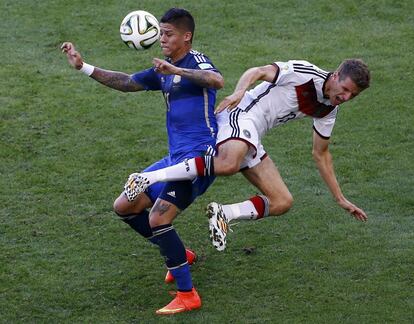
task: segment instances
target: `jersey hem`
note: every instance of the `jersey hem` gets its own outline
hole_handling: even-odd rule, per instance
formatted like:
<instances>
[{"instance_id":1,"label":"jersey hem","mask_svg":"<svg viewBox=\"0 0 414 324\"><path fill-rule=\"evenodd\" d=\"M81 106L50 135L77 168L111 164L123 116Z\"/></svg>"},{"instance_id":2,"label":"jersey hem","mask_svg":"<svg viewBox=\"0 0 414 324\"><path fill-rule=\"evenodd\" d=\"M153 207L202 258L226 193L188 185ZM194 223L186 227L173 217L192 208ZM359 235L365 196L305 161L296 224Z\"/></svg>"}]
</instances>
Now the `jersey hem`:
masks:
<instances>
[{"instance_id":1,"label":"jersey hem","mask_svg":"<svg viewBox=\"0 0 414 324\"><path fill-rule=\"evenodd\" d=\"M314 131L318 134L317 135L326 140L330 139L330 136L326 137L328 136L324 136L319 132L318 131L315 127L314 125L313 127Z\"/></svg>"},{"instance_id":2,"label":"jersey hem","mask_svg":"<svg viewBox=\"0 0 414 324\"><path fill-rule=\"evenodd\" d=\"M275 63L273 63L271 64L277 68L277 71L273 80L272 83L276 83L278 77L280 73L280 67Z\"/></svg>"},{"instance_id":3,"label":"jersey hem","mask_svg":"<svg viewBox=\"0 0 414 324\"><path fill-rule=\"evenodd\" d=\"M260 161L263 161L267 156L268 158L268 155L266 151L260 158ZM253 168L251 167L247 166L242 168L238 171L240 172ZM257 163L255 166L258 165Z\"/></svg>"},{"instance_id":4,"label":"jersey hem","mask_svg":"<svg viewBox=\"0 0 414 324\"><path fill-rule=\"evenodd\" d=\"M252 147L255 151L256 152L253 157L254 158L256 157L257 153L257 149L253 144L246 140L242 138L236 137L230 137L222 141L217 143L216 146L216 152L218 152L218 150L219 146L230 140L237 140L241 141L245 143L250 147Z\"/></svg>"}]
</instances>

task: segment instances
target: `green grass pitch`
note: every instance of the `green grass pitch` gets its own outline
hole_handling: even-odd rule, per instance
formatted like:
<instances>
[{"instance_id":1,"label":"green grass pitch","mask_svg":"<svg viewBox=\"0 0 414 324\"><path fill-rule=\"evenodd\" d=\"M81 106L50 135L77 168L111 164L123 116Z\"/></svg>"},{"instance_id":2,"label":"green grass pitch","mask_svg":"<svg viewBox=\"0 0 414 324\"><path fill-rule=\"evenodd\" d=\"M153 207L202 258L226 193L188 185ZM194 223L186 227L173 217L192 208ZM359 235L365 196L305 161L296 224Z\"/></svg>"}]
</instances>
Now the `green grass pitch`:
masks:
<instances>
[{"instance_id":1,"label":"green grass pitch","mask_svg":"<svg viewBox=\"0 0 414 324\"><path fill-rule=\"evenodd\" d=\"M53 1L3 0L0 6L0 136L0 323L406 323L414 323L414 174L413 55L414 42L412 2L407 0L281 1L135 1ZM178 217L175 226L185 243L199 253L200 260L192 269L194 282L204 301L200 310L165 318L156 317L154 311L169 302L168 288L163 282L165 268L157 250L138 236L112 213L112 202L119 193L129 173L139 170L166 155L165 106L160 93L127 94L108 89L72 69L58 48L63 41L73 41L88 63L109 69L131 73L150 66L152 58L161 56L157 45L147 51L137 52L126 47L119 37L119 23L128 12L139 9L147 10L159 17L173 4L192 11L196 21L194 48L208 55L224 75L226 86L219 93L219 100L231 93L241 73L251 66L268 64L276 60L305 59L325 69L334 70L344 58L359 57L367 62L372 72L372 87L341 108L331 145L337 175L345 195L368 213L369 222L362 224L353 219L337 206L319 176L311 156L311 119L305 119L271 131L264 140L265 147L278 166L295 199L294 208L284 216L260 221L239 223L229 237L228 249L222 253L215 251L209 243L204 207L212 200L228 203L242 201L256 192L241 175L218 179L209 191Z\"/></svg>"}]
</instances>

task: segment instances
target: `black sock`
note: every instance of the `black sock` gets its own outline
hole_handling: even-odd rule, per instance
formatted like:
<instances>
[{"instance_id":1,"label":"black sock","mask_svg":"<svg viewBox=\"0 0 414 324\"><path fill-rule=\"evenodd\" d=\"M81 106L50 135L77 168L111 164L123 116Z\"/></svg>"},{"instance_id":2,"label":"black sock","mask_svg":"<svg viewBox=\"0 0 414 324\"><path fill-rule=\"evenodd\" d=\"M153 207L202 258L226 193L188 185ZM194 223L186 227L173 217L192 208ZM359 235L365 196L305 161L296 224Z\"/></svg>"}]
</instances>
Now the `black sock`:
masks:
<instances>
[{"instance_id":1,"label":"black sock","mask_svg":"<svg viewBox=\"0 0 414 324\"><path fill-rule=\"evenodd\" d=\"M167 224L153 228L153 235L149 240L160 247L160 253L165 259L166 266L173 274L176 280L177 287L179 291L191 291L192 287L192 281L184 245L183 244L177 233L171 224Z\"/></svg>"},{"instance_id":2,"label":"black sock","mask_svg":"<svg viewBox=\"0 0 414 324\"><path fill-rule=\"evenodd\" d=\"M143 210L141 213L137 214L124 215L120 215L118 214L125 223L126 223L133 229L141 235L146 238L150 238L153 234L152 235L152 230L149 224L149 213L147 210Z\"/></svg>"}]
</instances>

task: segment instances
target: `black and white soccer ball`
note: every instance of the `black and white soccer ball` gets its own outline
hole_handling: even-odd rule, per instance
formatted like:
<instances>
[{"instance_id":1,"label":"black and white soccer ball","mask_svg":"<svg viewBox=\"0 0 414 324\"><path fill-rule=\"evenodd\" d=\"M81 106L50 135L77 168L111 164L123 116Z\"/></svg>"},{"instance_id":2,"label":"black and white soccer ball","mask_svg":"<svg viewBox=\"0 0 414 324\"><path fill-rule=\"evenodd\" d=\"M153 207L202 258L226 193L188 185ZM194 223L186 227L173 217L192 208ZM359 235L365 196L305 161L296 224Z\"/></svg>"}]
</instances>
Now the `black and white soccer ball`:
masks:
<instances>
[{"instance_id":1,"label":"black and white soccer ball","mask_svg":"<svg viewBox=\"0 0 414 324\"><path fill-rule=\"evenodd\" d=\"M138 50L148 49L155 43L156 43L160 36L160 29L158 21L151 13L141 10L137 10L129 13L122 21L120 28L120 34L121 38L128 47Z\"/></svg>"}]
</instances>

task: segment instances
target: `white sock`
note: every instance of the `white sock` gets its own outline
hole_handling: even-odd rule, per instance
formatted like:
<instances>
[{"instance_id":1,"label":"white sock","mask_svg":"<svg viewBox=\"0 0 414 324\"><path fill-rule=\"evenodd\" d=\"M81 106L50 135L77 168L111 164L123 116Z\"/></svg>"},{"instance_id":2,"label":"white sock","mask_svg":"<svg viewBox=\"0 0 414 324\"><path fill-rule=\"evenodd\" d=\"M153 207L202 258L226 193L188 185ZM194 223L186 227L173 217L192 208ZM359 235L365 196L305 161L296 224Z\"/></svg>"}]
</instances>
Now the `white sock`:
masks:
<instances>
[{"instance_id":1,"label":"white sock","mask_svg":"<svg viewBox=\"0 0 414 324\"><path fill-rule=\"evenodd\" d=\"M197 175L197 171L194 157L192 159L184 161L172 166L157 170L153 171L147 172L142 173L143 176L147 177L150 185L157 182L165 182L183 180L190 180L194 179Z\"/></svg>"},{"instance_id":2,"label":"white sock","mask_svg":"<svg viewBox=\"0 0 414 324\"><path fill-rule=\"evenodd\" d=\"M228 221L240 219L241 220L252 220L257 219L258 213L253 204L250 200L246 200L246 201L240 203L225 205L222 206L224 212Z\"/></svg>"}]
</instances>

